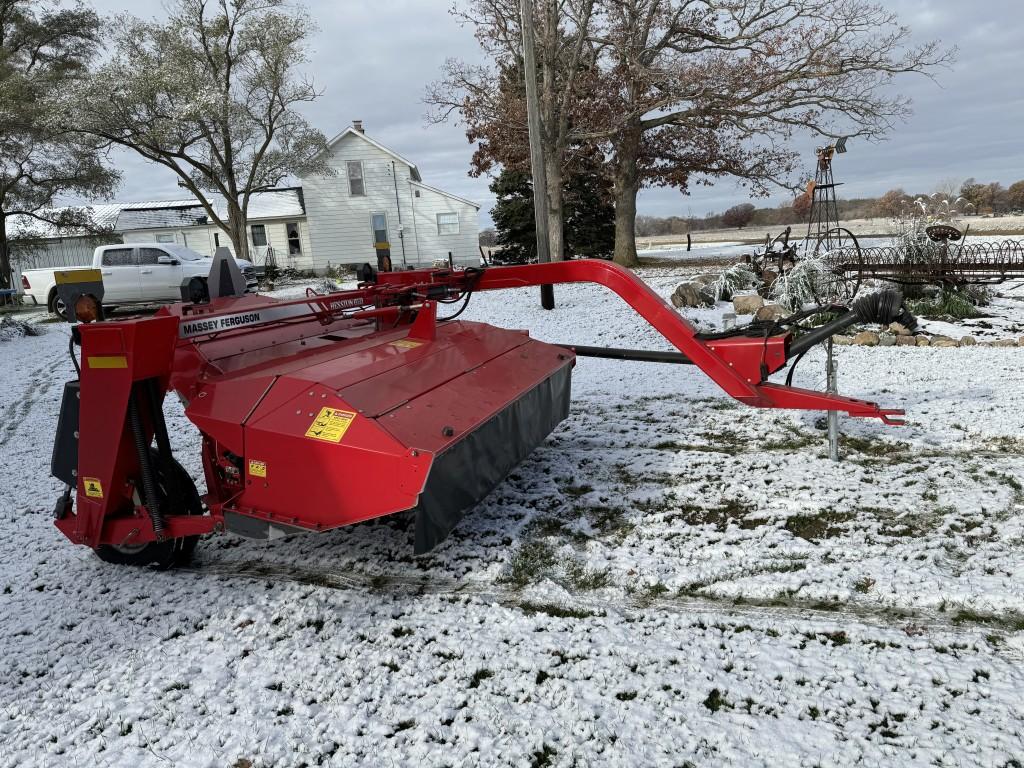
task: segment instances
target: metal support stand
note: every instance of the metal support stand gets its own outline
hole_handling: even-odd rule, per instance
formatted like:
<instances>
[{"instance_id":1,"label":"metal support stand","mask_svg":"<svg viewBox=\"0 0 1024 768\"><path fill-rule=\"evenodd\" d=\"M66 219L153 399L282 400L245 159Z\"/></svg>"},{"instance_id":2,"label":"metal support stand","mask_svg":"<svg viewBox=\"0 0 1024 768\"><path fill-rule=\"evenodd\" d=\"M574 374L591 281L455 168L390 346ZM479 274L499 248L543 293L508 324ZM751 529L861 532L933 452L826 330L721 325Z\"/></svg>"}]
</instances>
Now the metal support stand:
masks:
<instances>
[{"instance_id":1,"label":"metal support stand","mask_svg":"<svg viewBox=\"0 0 1024 768\"><path fill-rule=\"evenodd\" d=\"M829 448L829 458L836 463L840 460L839 451L839 415L837 410L829 410L827 414L827 421ZM827 354L826 363L827 372L826 391L831 394L837 394L838 390L837 381L837 363L834 358L832 337L826 343Z\"/></svg>"}]
</instances>

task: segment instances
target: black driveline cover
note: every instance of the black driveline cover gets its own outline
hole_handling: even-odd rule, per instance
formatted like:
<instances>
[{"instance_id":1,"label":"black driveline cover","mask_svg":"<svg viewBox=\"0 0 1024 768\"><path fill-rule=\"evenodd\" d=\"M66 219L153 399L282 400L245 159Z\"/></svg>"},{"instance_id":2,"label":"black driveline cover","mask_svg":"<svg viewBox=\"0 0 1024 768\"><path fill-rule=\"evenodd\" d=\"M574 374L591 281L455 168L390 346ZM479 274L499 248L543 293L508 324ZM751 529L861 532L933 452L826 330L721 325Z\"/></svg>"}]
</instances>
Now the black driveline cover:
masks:
<instances>
[{"instance_id":1,"label":"black driveline cover","mask_svg":"<svg viewBox=\"0 0 1024 768\"><path fill-rule=\"evenodd\" d=\"M415 539L415 554L422 554L433 548L445 538L471 507L489 493L517 464L534 450L569 413L572 364L567 364L508 406L466 437L435 457L427 483L416 508Z\"/></svg>"}]
</instances>

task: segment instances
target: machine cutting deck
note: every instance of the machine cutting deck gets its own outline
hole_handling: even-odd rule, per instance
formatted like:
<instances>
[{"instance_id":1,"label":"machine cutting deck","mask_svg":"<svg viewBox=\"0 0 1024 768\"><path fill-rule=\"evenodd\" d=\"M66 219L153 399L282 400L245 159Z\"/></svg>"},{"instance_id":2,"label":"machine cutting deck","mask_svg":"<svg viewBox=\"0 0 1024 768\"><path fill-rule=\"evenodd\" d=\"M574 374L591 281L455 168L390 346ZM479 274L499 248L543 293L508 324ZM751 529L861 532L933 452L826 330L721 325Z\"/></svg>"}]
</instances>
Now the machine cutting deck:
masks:
<instances>
[{"instance_id":1,"label":"machine cutting deck","mask_svg":"<svg viewBox=\"0 0 1024 768\"><path fill-rule=\"evenodd\" d=\"M805 313L777 323L757 323L728 333L702 335L632 273L606 261L583 261L463 270L425 270L376 274L365 266L358 289L288 301L238 293L232 284L231 259L218 257L207 294L196 284L182 288L193 300L166 307L152 317L76 325L73 335L81 344L80 378L67 384L54 452L53 473L68 485L55 510L56 525L72 542L94 548L105 561L168 567L188 558L199 535L225 530L256 538L320 531L407 510L415 510L415 551L424 553L443 539L464 515L569 414L571 372L578 354L694 364L737 400L756 407L836 410L898 424L901 411L881 409L873 403L770 383L767 378L815 344L856 321L913 323L896 293L868 296L829 325L795 338L792 332ZM576 282L595 282L613 291L680 351L674 354L557 345L534 340L526 333L463 320L444 311L469 301L474 292ZM207 492L201 500L189 475L174 461L161 406L167 391L178 393L190 421L200 430ZM70 303L88 312L101 301L82 287Z\"/></svg>"}]
</instances>

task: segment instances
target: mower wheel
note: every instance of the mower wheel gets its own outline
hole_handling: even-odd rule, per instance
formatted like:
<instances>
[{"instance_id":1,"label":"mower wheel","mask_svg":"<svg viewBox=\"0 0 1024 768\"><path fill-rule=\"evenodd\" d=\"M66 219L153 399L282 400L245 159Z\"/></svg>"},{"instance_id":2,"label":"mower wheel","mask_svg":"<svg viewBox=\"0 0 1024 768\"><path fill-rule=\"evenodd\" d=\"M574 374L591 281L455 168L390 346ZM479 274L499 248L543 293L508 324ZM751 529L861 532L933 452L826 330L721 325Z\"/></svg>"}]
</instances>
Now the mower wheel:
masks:
<instances>
[{"instance_id":1,"label":"mower wheel","mask_svg":"<svg viewBox=\"0 0 1024 768\"><path fill-rule=\"evenodd\" d=\"M161 571L180 565L186 565L190 562L198 542L199 536L188 536L156 542L120 545L100 545L94 550L99 558L106 562L119 565L148 566ZM201 498L190 475L177 462L172 460L178 486L183 496L184 507L190 515L203 515L204 511ZM156 480L162 494L166 494L166 483L162 475L161 466L155 451L153 451L153 465L157 475Z\"/></svg>"}]
</instances>

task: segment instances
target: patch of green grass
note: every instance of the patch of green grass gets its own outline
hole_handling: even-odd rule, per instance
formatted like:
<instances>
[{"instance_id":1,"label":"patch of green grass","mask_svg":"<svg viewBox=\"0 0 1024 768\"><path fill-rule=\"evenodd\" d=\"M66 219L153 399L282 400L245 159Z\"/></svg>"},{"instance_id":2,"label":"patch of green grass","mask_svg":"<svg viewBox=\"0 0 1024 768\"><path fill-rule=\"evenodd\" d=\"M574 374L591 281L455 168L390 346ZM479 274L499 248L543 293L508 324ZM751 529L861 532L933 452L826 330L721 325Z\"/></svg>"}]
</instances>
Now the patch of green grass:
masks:
<instances>
[{"instance_id":1,"label":"patch of green grass","mask_svg":"<svg viewBox=\"0 0 1024 768\"><path fill-rule=\"evenodd\" d=\"M573 498L578 498L594 490L592 486L584 484L577 485L574 483L563 487L561 489L563 493Z\"/></svg>"},{"instance_id":2,"label":"patch of green grass","mask_svg":"<svg viewBox=\"0 0 1024 768\"><path fill-rule=\"evenodd\" d=\"M974 302L969 296L962 292L954 290L943 290L939 295L929 298L914 300L909 300L905 303L910 312L918 317L937 320L960 320L981 317L985 316L977 308Z\"/></svg>"},{"instance_id":3,"label":"patch of green grass","mask_svg":"<svg viewBox=\"0 0 1024 768\"><path fill-rule=\"evenodd\" d=\"M507 572L500 580L519 588L523 587L538 580L556 564L555 549L548 543L540 539L532 539L524 542L510 560Z\"/></svg>"},{"instance_id":4,"label":"patch of green grass","mask_svg":"<svg viewBox=\"0 0 1024 768\"><path fill-rule=\"evenodd\" d=\"M625 508L616 506L594 506L580 509L580 512L587 516L591 524L599 533L603 537L620 542L634 530L634 524L628 520Z\"/></svg>"},{"instance_id":5,"label":"patch of green grass","mask_svg":"<svg viewBox=\"0 0 1024 768\"><path fill-rule=\"evenodd\" d=\"M894 456L909 453L910 447L906 442L885 440L875 438L843 435L840 440L841 447L865 455L879 457L884 457L890 460L895 460Z\"/></svg>"},{"instance_id":6,"label":"patch of green grass","mask_svg":"<svg viewBox=\"0 0 1024 768\"><path fill-rule=\"evenodd\" d=\"M703 703L705 707L713 713L723 709L731 709L733 706L726 698L724 694L718 689L714 688L710 692Z\"/></svg>"},{"instance_id":7,"label":"patch of green grass","mask_svg":"<svg viewBox=\"0 0 1024 768\"><path fill-rule=\"evenodd\" d=\"M636 691L623 691L615 694L615 698L620 701L630 701L636 699L638 694Z\"/></svg>"},{"instance_id":8,"label":"patch of green grass","mask_svg":"<svg viewBox=\"0 0 1024 768\"><path fill-rule=\"evenodd\" d=\"M590 591L603 588L611 584L611 579L609 569L589 569L581 561L573 559L565 565L566 576L572 586L579 590Z\"/></svg>"},{"instance_id":9,"label":"patch of green grass","mask_svg":"<svg viewBox=\"0 0 1024 768\"><path fill-rule=\"evenodd\" d=\"M552 764L552 760L557 754L556 749L544 743L541 750L533 752L531 763L531 768L546 768Z\"/></svg>"},{"instance_id":10,"label":"patch of green grass","mask_svg":"<svg viewBox=\"0 0 1024 768\"><path fill-rule=\"evenodd\" d=\"M864 594L868 593L875 584L875 579L866 576L855 581L853 586L855 591Z\"/></svg>"},{"instance_id":11,"label":"patch of green grass","mask_svg":"<svg viewBox=\"0 0 1024 768\"><path fill-rule=\"evenodd\" d=\"M468 686L471 690L479 687L482 681L493 677L493 673L490 669L482 668L475 671Z\"/></svg>"},{"instance_id":12,"label":"patch of green grass","mask_svg":"<svg viewBox=\"0 0 1024 768\"><path fill-rule=\"evenodd\" d=\"M400 721L394 726L394 733L396 733L414 728L416 725L416 720L412 719Z\"/></svg>"},{"instance_id":13,"label":"patch of green grass","mask_svg":"<svg viewBox=\"0 0 1024 768\"><path fill-rule=\"evenodd\" d=\"M817 541L828 538L835 538L843 532L846 523L854 518L854 514L850 512L843 512L832 509L827 509L815 514L807 514L795 515L787 519L785 527L793 535L808 541Z\"/></svg>"},{"instance_id":14,"label":"patch of green grass","mask_svg":"<svg viewBox=\"0 0 1024 768\"><path fill-rule=\"evenodd\" d=\"M519 603L519 607L528 615L543 614L557 618L568 618L581 619L590 618L601 614L585 609L551 603L537 603L527 601Z\"/></svg>"},{"instance_id":15,"label":"patch of green grass","mask_svg":"<svg viewBox=\"0 0 1024 768\"><path fill-rule=\"evenodd\" d=\"M1011 612L1004 614L988 614L980 612L968 606L960 606L952 618L953 624L973 624L999 627L1012 631L1024 631L1024 614Z\"/></svg>"}]
</instances>

